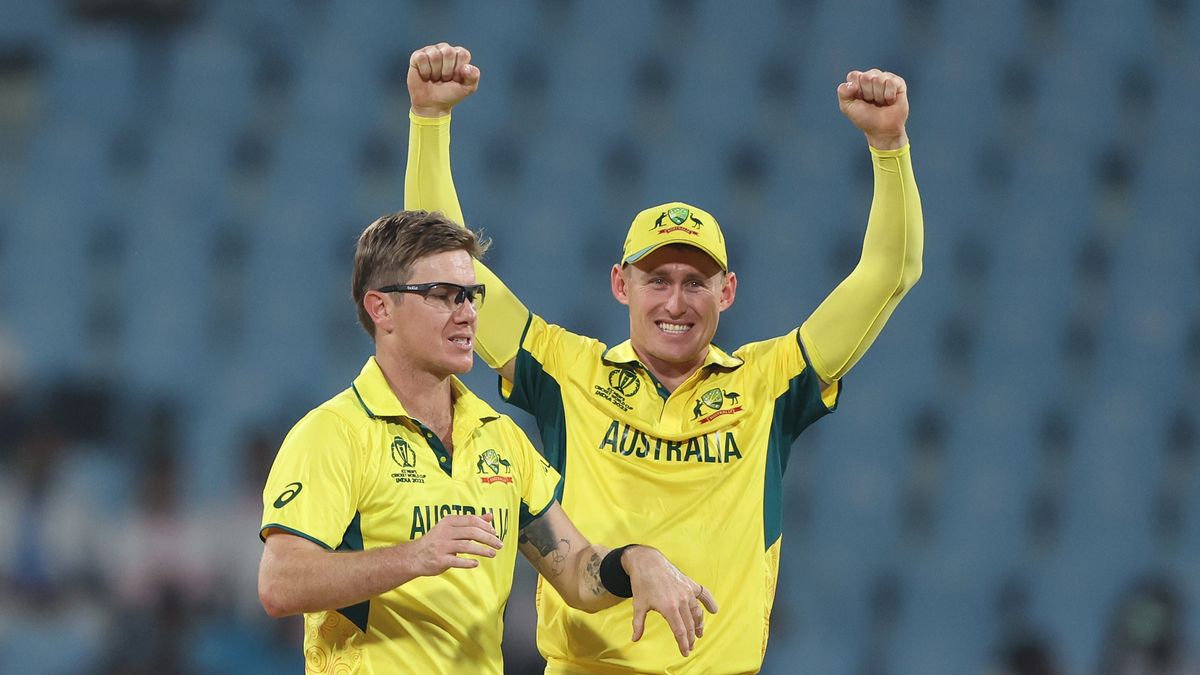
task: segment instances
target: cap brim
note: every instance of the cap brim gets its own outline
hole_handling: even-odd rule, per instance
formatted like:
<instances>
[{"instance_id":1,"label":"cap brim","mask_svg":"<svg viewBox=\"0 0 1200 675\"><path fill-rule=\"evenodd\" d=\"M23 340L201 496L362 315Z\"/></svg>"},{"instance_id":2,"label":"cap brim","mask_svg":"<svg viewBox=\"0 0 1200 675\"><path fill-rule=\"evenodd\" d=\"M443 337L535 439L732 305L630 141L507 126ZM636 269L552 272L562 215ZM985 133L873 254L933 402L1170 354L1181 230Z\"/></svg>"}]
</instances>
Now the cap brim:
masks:
<instances>
[{"instance_id":1,"label":"cap brim","mask_svg":"<svg viewBox=\"0 0 1200 675\"><path fill-rule=\"evenodd\" d=\"M723 271L727 271L728 267L713 251L692 241L667 240L659 242L635 252L625 257L621 263L625 264L637 262L654 251L665 246L675 244L680 244L692 247L702 251L715 261Z\"/></svg>"}]
</instances>

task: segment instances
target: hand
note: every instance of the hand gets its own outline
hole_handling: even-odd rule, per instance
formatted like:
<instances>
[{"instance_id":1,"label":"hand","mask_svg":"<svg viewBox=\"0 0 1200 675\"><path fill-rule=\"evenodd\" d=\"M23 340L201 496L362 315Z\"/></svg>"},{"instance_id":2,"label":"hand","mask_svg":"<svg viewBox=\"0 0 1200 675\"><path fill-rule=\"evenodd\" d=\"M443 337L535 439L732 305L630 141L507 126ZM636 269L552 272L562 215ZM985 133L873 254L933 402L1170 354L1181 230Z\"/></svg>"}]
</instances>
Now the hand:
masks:
<instances>
[{"instance_id":1,"label":"hand","mask_svg":"<svg viewBox=\"0 0 1200 675\"><path fill-rule=\"evenodd\" d=\"M865 133L871 146L881 150L902 148L908 141L904 126L909 112L906 83L903 78L893 73L873 69L863 72L855 70L848 73L846 81L837 87L840 110L856 126Z\"/></svg>"},{"instance_id":2,"label":"hand","mask_svg":"<svg viewBox=\"0 0 1200 675\"><path fill-rule=\"evenodd\" d=\"M424 47L413 52L410 58L410 66L407 77L407 81L413 112L422 117L439 117L449 114L451 109L477 89L481 73L478 67L470 64L471 54L466 48L442 43Z\"/></svg>"},{"instance_id":3,"label":"hand","mask_svg":"<svg viewBox=\"0 0 1200 675\"><path fill-rule=\"evenodd\" d=\"M717 604L708 590L683 574L656 549L645 546L635 546L625 550L622 555L622 565L631 578L634 608L632 641L636 642L643 636L646 614L651 610L661 614L670 626L683 657L689 655L698 637L702 637L704 628L704 609L715 614L718 610Z\"/></svg>"},{"instance_id":4,"label":"hand","mask_svg":"<svg viewBox=\"0 0 1200 675\"><path fill-rule=\"evenodd\" d=\"M462 554L493 558L503 545L492 525L492 514L488 513L482 516L462 515L444 517L423 536L412 542L404 544L405 554L417 576L432 576L440 574L450 568L473 568L479 565L479 560L458 557Z\"/></svg>"}]
</instances>

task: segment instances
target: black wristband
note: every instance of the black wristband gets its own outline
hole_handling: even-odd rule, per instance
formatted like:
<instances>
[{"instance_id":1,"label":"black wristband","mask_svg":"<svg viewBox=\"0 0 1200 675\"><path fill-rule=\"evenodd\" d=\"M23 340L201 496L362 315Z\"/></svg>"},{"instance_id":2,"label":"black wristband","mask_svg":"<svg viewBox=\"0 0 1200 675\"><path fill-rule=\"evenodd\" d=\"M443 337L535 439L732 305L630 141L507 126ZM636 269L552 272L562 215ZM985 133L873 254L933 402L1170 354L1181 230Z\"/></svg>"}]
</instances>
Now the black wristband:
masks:
<instances>
[{"instance_id":1,"label":"black wristband","mask_svg":"<svg viewBox=\"0 0 1200 675\"><path fill-rule=\"evenodd\" d=\"M623 598L629 598L633 596L630 577L621 564L621 556L626 549L637 544L629 544L612 550L602 559L599 570L599 575L601 583L608 592L615 596Z\"/></svg>"}]
</instances>

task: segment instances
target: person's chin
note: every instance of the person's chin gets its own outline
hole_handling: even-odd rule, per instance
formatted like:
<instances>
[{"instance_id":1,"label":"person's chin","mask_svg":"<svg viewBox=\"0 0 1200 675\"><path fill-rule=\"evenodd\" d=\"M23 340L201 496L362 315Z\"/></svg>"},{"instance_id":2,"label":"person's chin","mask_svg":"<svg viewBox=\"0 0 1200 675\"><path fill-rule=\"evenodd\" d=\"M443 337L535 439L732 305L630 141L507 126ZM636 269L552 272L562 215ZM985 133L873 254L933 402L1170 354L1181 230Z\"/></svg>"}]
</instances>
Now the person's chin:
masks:
<instances>
[{"instance_id":1,"label":"person's chin","mask_svg":"<svg viewBox=\"0 0 1200 675\"><path fill-rule=\"evenodd\" d=\"M660 344L657 357L662 360L672 364L684 364L693 361L696 357L697 348L689 342L688 344Z\"/></svg>"}]
</instances>

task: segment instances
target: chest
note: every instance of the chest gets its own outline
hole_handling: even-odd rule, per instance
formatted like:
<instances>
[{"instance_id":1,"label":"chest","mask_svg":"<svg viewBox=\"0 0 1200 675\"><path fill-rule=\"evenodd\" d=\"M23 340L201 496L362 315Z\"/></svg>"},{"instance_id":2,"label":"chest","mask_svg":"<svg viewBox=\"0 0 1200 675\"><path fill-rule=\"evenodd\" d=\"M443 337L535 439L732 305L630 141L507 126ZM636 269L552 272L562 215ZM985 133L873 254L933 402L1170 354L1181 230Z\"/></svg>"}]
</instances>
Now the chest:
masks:
<instances>
[{"instance_id":1,"label":"chest","mask_svg":"<svg viewBox=\"0 0 1200 675\"><path fill-rule=\"evenodd\" d=\"M360 481L359 506L364 535L380 541L403 541L419 538L446 516L492 514L494 526L502 540L510 541L515 535L524 478L514 448L506 446L504 439L482 434L461 434L454 437L455 451L449 454L435 433L403 424L385 424L373 436Z\"/></svg>"},{"instance_id":2,"label":"chest","mask_svg":"<svg viewBox=\"0 0 1200 675\"><path fill-rule=\"evenodd\" d=\"M742 369L698 372L672 392L668 392L651 374L640 368L605 365L571 376L565 397L574 416L607 427L605 420L620 422L664 440L685 441L693 438L700 439L726 429L753 425L770 405L766 393L744 376Z\"/></svg>"},{"instance_id":3,"label":"chest","mask_svg":"<svg viewBox=\"0 0 1200 675\"><path fill-rule=\"evenodd\" d=\"M564 407L567 474L622 476L641 491L668 487L674 492L691 490L699 494L749 481L761 481L765 451L771 437L771 404L766 394L743 377L740 370L697 373L669 395L650 374L641 369L607 366L575 379L564 390Z\"/></svg>"}]
</instances>

